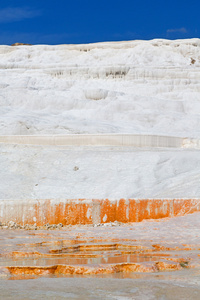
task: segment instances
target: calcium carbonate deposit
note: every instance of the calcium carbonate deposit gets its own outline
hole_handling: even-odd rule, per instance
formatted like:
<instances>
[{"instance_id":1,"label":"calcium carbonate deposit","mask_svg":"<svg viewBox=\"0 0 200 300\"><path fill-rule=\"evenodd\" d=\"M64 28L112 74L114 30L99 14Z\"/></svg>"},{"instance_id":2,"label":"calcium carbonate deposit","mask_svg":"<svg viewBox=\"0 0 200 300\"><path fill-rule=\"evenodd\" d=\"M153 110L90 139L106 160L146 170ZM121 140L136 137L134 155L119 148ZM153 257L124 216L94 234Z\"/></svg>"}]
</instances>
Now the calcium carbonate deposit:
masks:
<instances>
[{"instance_id":1,"label":"calcium carbonate deposit","mask_svg":"<svg viewBox=\"0 0 200 300\"><path fill-rule=\"evenodd\" d=\"M45 45L29 46L0 46L0 135L32 135L36 136L78 134L128 134L173 137L196 141L200 138L200 39L189 40L162 40L103 43L83 45L67 45L49 46ZM1 200L38 199L72 199L76 198L99 199L107 198L111 199L130 198L183 198L200 197L200 151L188 142L189 149L182 148L126 147L100 147L90 146L84 147L40 145L18 145L14 142L8 145L1 141L0 152L0 196Z\"/></svg>"}]
</instances>

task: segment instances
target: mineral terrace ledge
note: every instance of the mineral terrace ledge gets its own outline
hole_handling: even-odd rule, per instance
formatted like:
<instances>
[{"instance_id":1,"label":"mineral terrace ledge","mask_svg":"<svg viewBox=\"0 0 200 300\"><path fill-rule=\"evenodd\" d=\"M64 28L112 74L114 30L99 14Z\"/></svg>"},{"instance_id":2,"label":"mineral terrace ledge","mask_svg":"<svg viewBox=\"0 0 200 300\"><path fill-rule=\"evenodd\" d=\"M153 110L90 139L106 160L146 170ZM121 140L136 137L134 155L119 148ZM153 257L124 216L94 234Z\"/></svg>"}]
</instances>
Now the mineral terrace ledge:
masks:
<instances>
[{"instance_id":1,"label":"mineral terrace ledge","mask_svg":"<svg viewBox=\"0 0 200 300\"><path fill-rule=\"evenodd\" d=\"M165 136L151 135L145 135L123 134L70 134L66 135L46 135L42 136L26 135L10 135L0 136L0 143L9 144L39 145L60 146L119 146L146 147L150 147L161 148L159 147L180 148L186 145L190 145L190 141L187 139L176 137Z\"/></svg>"},{"instance_id":2,"label":"mineral terrace ledge","mask_svg":"<svg viewBox=\"0 0 200 300\"><path fill-rule=\"evenodd\" d=\"M0 144L13 144L34 145L57 146L115 146L126 147L128 146L135 147L166 148L191 148L200 149L200 139L175 137L171 136L148 135L126 134L69 134L67 135L8 135L0 136Z\"/></svg>"},{"instance_id":3,"label":"mineral terrace ledge","mask_svg":"<svg viewBox=\"0 0 200 300\"><path fill-rule=\"evenodd\" d=\"M82 224L93 224L113 222L116 221L124 223L133 222L139 222L145 219L157 219L169 217L181 216L198 211L200 211L200 199L123 199L115 200L103 199L99 200L95 199L67 199L63 200L55 199L44 199L42 200L0 200L0 222L5 223L11 221L24 226L25 224L42 226L48 223L53 224L73 225Z\"/></svg>"}]
</instances>

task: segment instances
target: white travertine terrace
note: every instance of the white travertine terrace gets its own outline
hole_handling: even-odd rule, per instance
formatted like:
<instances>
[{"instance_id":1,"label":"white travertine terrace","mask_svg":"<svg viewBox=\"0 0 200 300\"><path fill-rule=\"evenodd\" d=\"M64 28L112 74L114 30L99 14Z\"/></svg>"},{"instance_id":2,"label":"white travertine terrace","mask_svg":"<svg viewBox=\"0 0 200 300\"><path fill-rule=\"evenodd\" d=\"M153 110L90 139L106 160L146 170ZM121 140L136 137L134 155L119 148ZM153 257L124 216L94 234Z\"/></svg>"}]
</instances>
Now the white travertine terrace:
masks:
<instances>
[{"instance_id":1,"label":"white travertine terrace","mask_svg":"<svg viewBox=\"0 0 200 300\"><path fill-rule=\"evenodd\" d=\"M200 39L195 39L170 41L163 40L119 42L82 45L67 45L49 46L45 45L31 46L0 46L0 135L39 135L103 133L119 133L142 134L200 138Z\"/></svg>"},{"instance_id":2,"label":"white travertine terrace","mask_svg":"<svg viewBox=\"0 0 200 300\"><path fill-rule=\"evenodd\" d=\"M50 46L46 45L28 46L0 46L0 199L12 201L38 199L68 199L83 198L87 199L154 198L200 198L200 192L200 142L200 39L170 41L166 40L139 41L103 43L84 45L66 45ZM126 136L133 136L123 144ZM86 137L80 144L81 135Z\"/></svg>"}]
</instances>

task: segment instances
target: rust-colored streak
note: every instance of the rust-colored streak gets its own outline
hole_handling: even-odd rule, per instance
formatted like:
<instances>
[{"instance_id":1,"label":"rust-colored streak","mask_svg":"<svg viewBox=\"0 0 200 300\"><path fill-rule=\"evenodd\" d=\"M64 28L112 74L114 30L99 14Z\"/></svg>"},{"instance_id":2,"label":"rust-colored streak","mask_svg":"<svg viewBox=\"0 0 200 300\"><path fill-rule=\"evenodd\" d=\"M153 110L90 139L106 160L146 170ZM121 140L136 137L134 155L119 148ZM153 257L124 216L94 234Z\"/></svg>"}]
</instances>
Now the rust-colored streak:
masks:
<instances>
[{"instance_id":1,"label":"rust-colored streak","mask_svg":"<svg viewBox=\"0 0 200 300\"><path fill-rule=\"evenodd\" d=\"M139 222L145 219L156 219L168 217L171 217L170 212L170 207L171 201L169 200L157 200L159 199L151 200L147 199L145 200L130 200L129 210L130 218L130 222Z\"/></svg>"},{"instance_id":2,"label":"rust-colored streak","mask_svg":"<svg viewBox=\"0 0 200 300\"><path fill-rule=\"evenodd\" d=\"M60 223L60 221L61 219L63 224L64 222L64 216L65 218L64 213L64 203L61 202L61 203L55 205L55 220L54 224L56 224Z\"/></svg>"},{"instance_id":3,"label":"rust-colored streak","mask_svg":"<svg viewBox=\"0 0 200 300\"><path fill-rule=\"evenodd\" d=\"M127 211L129 208L129 203L130 201L125 202L127 201L123 199L120 199L120 200L116 208L116 220L120 222L125 223L129 222L129 217L127 213Z\"/></svg>"},{"instance_id":4,"label":"rust-colored streak","mask_svg":"<svg viewBox=\"0 0 200 300\"><path fill-rule=\"evenodd\" d=\"M115 222L113 221L117 220L116 215L116 202L113 203L107 199L101 202L100 207L101 208L100 217L101 223L110 222Z\"/></svg>"},{"instance_id":5,"label":"rust-colored streak","mask_svg":"<svg viewBox=\"0 0 200 300\"><path fill-rule=\"evenodd\" d=\"M73 200L69 203L65 204L65 214L62 219L60 219L58 223L62 223L65 225L88 224L91 224L92 222L91 217L89 218L87 218L87 210L93 206L91 204L87 204L83 202L85 200L80 199L79 198L78 203L74 203Z\"/></svg>"},{"instance_id":6,"label":"rust-colored streak","mask_svg":"<svg viewBox=\"0 0 200 300\"><path fill-rule=\"evenodd\" d=\"M173 202L174 212L174 216L183 215L190 213L192 213L200 210L200 200L198 199L175 199Z\"/></svg>"}]
</instances>

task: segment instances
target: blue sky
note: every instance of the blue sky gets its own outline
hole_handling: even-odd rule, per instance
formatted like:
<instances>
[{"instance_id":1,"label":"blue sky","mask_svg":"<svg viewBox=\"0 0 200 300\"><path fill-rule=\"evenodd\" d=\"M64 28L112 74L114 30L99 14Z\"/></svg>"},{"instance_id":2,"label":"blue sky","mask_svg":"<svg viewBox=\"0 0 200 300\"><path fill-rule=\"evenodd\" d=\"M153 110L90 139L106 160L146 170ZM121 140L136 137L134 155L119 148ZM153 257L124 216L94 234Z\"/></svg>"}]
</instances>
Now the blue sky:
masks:
<instances>
[{"instance_id":1,"label":"blue sky","mask_svg":"<svg viewBox=\"0 0 200 300\"><path fill-rule=\"evenodd\" d=\"M83 0L0 0L0 44L10 44L18 42L37 44L86 43L104 41L113 41L139 39L145 39L162 38L171 39L200 37L200 0L181 1L177 0L150 0Z\"/></svg>"}]
</instances>

